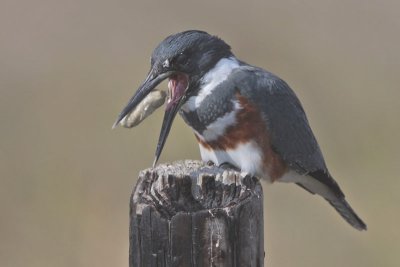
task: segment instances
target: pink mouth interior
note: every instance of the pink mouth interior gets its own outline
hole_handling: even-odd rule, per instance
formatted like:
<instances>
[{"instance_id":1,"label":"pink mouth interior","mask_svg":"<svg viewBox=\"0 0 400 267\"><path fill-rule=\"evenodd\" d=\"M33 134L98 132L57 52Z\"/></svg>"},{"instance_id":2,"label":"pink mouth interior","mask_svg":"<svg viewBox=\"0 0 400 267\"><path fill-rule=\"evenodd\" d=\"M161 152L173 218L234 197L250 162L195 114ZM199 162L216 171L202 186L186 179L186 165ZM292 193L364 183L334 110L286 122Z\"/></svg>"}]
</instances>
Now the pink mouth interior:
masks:
<instances>
[{"instance_id":1,"label":"pink mouth interior","mask_svg":"<svg viewBox=\"0 0 400 267\"><path fill-rule=\"evenodd\" d=\"M170 109L178 104L182 96L184 95L188 85L188 80L187 75L183 74L173 74L169 79L168 85L169 91L169 96L166 107L166 111Z\"/></svg>"}]
</instances>

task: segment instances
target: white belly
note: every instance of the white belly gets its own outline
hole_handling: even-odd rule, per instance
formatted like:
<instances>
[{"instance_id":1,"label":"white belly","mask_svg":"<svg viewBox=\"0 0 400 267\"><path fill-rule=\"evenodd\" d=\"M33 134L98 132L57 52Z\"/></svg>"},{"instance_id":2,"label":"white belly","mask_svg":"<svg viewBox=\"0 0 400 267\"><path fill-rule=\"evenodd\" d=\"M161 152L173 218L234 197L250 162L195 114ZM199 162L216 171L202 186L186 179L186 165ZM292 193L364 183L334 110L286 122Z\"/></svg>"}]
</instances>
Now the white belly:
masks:
<instances>
[{"instance_id":1,"label":"white belly","mask_svg":"<svg viewBox=\"0 0 400 267\"><path fill-rule=\"evenodd\" d=\"M228 163L238 168L242 171L259 177L263 177L262 168L262 155L260 150L258 146L253 142L246 142L248 143L241 144L237 146L233 149L223 150L210 150L203 147L200 143L200 151L202 160L206 162L211 161L218 166L224 163Z\"/></svg>"}]
</instances>

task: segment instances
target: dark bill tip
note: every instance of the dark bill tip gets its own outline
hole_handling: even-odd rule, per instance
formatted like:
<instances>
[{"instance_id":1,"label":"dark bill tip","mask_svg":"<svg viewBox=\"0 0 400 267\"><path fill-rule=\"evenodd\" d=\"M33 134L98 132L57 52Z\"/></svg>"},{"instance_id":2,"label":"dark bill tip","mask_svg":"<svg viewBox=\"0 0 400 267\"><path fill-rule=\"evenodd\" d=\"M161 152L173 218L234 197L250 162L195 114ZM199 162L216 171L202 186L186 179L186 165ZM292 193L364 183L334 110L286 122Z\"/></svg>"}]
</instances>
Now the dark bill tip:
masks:
<instances>
[{"instance_id":1,"label":"dark bill tip","mask_svg":"<svg viewBox=\"0 0 400 267\"><path fill-rule=\"evenodd\" d=\"M176 116L177 112L179 109L182 101L180 101L180 102L176 104L165 110L163 121L157 146L155 154L155 158L153 164L153 168L154 168L161 154L168 136L174 119Z\"/></svg>"}]
</instances>

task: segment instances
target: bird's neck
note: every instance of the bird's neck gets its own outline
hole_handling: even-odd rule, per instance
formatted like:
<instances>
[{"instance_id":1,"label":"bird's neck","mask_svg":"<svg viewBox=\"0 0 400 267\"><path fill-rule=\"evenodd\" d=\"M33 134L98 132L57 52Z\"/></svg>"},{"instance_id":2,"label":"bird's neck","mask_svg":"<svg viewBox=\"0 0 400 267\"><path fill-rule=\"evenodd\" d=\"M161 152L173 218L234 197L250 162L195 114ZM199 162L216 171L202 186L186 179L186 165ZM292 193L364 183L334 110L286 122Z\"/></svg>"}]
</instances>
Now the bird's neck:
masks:
<instances>
[{"instance_id":1,"label":"bird's neck","mask_svg":"<svg viewBox=\"0 0 400 267\"><path fill-rule=\"evenodd\" d=\"M241 64L239 60L232 56L232 57L220 59L213 68L212 68L200 79L198 87L183 105L181 108L180 113L186 123L190 125L196 132L200 134L211 124L220 118L236 109L235 103L233 101L234 91L234 87L229 86L229 79L230 75L235 69L239 68Z\"/></svg>"},{"instance_id":2,"label":"bird's neck","mask_svg":"<svg viewBox=\"0 0 400 267\"><path fill-rule=\"evenodd\" d=\"M182 110L187 111L185 112L193 111L199 108L203 101L208 96L212 95L216 90L220 84L227 80L232 71L240 66L239 60L236 57L232 56L228 58L223 58L218 61L213 67L200 78L195 88L190 88L193 93L182 107Z\"/></svg>"},{"instance_id":3,"label":"bird's neck","mask_svg":"<svg viewBox=\"0 0 400 267\"><path fill-rule=\"evenodd\" d=\"M218 61L213 68L212 68L207 72L206 72L200 80L200 87L201 91L213 90L215 87L223 81L226 80L229 75L234 69L239 67L240 63L236 57L232 56L228 58L223 58Z\"/></svg>"}]
</instances>

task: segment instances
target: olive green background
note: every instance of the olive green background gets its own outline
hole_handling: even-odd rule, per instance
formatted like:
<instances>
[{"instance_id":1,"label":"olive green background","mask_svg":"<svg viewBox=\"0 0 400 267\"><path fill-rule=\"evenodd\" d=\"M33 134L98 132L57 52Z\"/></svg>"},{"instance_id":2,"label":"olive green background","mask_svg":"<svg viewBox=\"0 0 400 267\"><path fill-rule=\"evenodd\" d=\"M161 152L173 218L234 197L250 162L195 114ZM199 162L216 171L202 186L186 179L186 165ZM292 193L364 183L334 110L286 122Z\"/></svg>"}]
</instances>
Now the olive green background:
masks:
<instances>
[{"instance_id":1,"label":"olive green background","mask_svg":"<svg viewBox=\"0 0 400 267\"><path fill-rule=\"evenodd\" d=\"M111 124L146 75L152 50L168 34L188 29L201 29L220 36L232 46L234 52L240 59L272 71L287 81L295 90L303 104L331 171L345 192L348 200L368 225L368 232L358 232L347 225L326 202L293 185L282 184L264 185L264 199L266 265L274 267L295 266L400 266L400 176L400 151L399 147L400 97L400 3L396 1L224 1L98 1L92 0L52 1L48 0L28 1L1 0L0 8L0 267L36 266L128 266L128 205L130 193L139 171L151 165L161 124L162 110L132 130L118 128L112 131ZM190 129L185 126L181 118L177 118L160 162L187 158L199 159L197 144Z\"/></svg>"}]
</instances>

